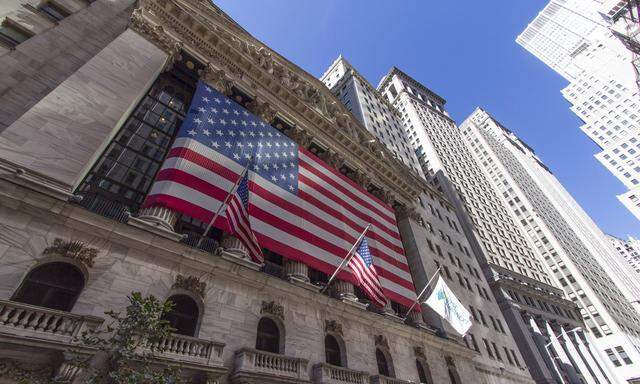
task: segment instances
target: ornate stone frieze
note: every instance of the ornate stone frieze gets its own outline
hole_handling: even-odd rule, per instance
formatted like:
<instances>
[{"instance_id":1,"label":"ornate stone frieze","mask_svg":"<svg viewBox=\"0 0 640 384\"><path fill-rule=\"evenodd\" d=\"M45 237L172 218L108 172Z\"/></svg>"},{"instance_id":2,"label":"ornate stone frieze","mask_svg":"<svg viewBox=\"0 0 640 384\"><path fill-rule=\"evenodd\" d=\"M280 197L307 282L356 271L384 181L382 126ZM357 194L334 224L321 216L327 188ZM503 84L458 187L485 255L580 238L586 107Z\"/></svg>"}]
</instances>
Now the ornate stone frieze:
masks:
<instances>
[{"instance_id":1,"label":"ornate stone frieze","mask_svg":"<svg viewBox=\"0 0 640 384\"><path fill-rule=\"evenodd\" d=\"M331 149L329 149L321 153L317 156L333 168L338 169L344 164L344 158L338 153Z\"/></svg>"},{"instance_id":2,"label":"ornate stone frieze","mask_svg":"<svg viewBox=\"0 0 640 384\"><path fill-rule=\"evenodd\" d=\"M233 86L233 81L231 77L227 75L223 69L217 69L211 65L207 65L205 68L199 71L199 75L201 80L210 85L216 89L223 94L228 96L231 95Z\"/></svg>"},{"instance_id":3,"label":"ornate stone frieze","mask_svg":"<svg viewBox=\"0 0 640 384\"><path fill-rule=\"evenodd\" d=\"M400 204L393 208L395 208L396 214L399 220L400 219L408 218L418 222L422 219L421 218L420 216L417 212L413 207L408 207L404 205Z\"/></svg>"},{"instance_id":4,"label":"ornate stone frieze","mask_svg":"<svg viewBox=\"0 0 640 384\"><path fill-rule=\"evenodd\" d=\"M343 332L342 325L335 320L325 320L325 332L328 332L338 334L342 336Z\"/></svg>"},{"instance_id":5,"label":"ornate stone frieze","mask_svg":"<svg viewBox=\"0 0 640 384\"><path fill-rule=\"evenodd\" d=\"M56 238L51 246L44 249L43 254L46 255L56 255L73 259L82 263L89 267L93 267L94 260L98 253L98 249L87 246L84 242L78 241L65 241L60 238Z\"/></svg>"},{"instance_id":6,"label":"ornate stone frieze","mask_svg":"<svg viewBox=\"0 0 640 384\"><path fill-rule=\"evenodd\" d=\"M419 346L415 346L414 349L414 353L416 357L417 358L421 359L426 360L426 357L425 352L423 347Z\"/></svg>"},{"instance_id":7,"label":"ornate stone frieze","mask_svg":"<svg viewBox=\"0 0 640 384\"><path fill-rule=\"evenodd\" d=\"M389 349L389 346L387 338L383 335L375 335L375 346L377 347L381 347L387 349Z\"/></svg>"},{"instance_id":8,"label":"ornate stone frieze","mask_svg":"<svg viewBox=\"0 0 640 384\"><path fill-rule=\"evenodd\" d=\"M247 109L254 114L258 116L262 119L268 123L272 122L278 112L267 102L261 100L260 97L256 97L256 98L247 104Z\"/></svg>"},{"instance_id":9,"label":"ornate stone frieze","mask_svg":"<svg viewBox=\"0 0 640 384\"><path fill-rule=\"evenodd\" d=\"M132 28L141 30L153 40L158 40L164 46L173 46L167 41L166 32L180 40L184 45L184 50L205 62L212 62L228 74L234 74L234 79L245 85L254 85L259 94L265 91L276 97L290 108L287 113L296 112L298 118L306 118L305 136L293 131L294 139L306 147L314 135L323 140L331 140L344 156L348 156L356 169L371 164L379 182L394 188L402 200L407 202L417 197L420 192L420 180L411 174L405 165L395 159L389 150L379 144L374 147L366 143L376 142L374 137L331 93L322 83L287 61L252 37L238 26L213 4L199 0L140 0L139 8L145 10L132 16ZM140 13L151 19L150 26L138 20ZM165 29L154 28L161 24Z\"/></svg>"},{"instance_id":10,"label":"ornate stone frieze","mask_svg":"<svg viewBox=\"0 0 640 384\"><path fill-rule=\"evenodd\" d=\"M45 380L53 374L54 369L51 367L33 368L12 359L6 358L0 358L0 377L20 383L29 383L31 382Z\"/></svg>"},{"instance_id":11,"label":"ornate stone frieze","mask_svg":"<svg viewBox=\"0 0 640 384\"><path fill-rule=\"evenodd\" d=\"M270 301L270 302L263 301L262 304L261 310L261 314L269 314L281 320L284 320L284 308L283 306L278 304L274 301Z\"/></svg>"},{"instance_id":12,"label":"ornate stone frieze","mask_svg":"<svg viewBox=\"0 0 640 384\"><path fill-rule=\"evenodd\" d=\"M167 34L162 26L154 24L147 18L143 14L143 8L137 8L131 13L129 25L131 29L139 33L160 48L169 54L169 61L172 62L177 59L183 47L183 43L175 39Z\"/></svg>"},{"instance_id":13,"label":"ornate stone frieze","mask_svg":"<svg viewBox=\"0 0 640 384\"><path fill-rule=\"evenodd\" d=\"M206 283L200 281L197 277L191 276L186 276L178 274L174 283L172 287L174 288L187 290L199 296L204 300L206 288Z\"/></svg>"},{"instance_id":14,"label":"ornate stone frieze","mask_svg":"<svg viewBox=\"0 0 640 384\"><path fill-rule=\"evenodd\" d=\"M302 148L308 148L313 140L313 136L309 134L305 129L295 126L285 133L293 140Z\"/></svg>"}]
</instances>

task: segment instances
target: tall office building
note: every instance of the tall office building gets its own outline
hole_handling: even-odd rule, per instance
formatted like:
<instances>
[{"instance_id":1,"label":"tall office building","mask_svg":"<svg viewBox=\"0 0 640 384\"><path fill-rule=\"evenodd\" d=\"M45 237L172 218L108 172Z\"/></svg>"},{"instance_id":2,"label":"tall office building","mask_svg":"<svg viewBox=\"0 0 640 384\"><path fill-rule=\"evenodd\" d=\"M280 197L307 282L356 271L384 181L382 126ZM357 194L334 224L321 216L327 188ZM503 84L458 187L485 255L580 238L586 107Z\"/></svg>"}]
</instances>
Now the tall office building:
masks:
<instances>
[{"instance_id":1,"label":"tall office building","mask_svg":"<svg viewBox=\"0 0 640 384\"><path fill-rule=\"evenodd\" d=\"M633 237L629 236L627 240L622 239L611 235L607 235L611 243L623 258L631 270L640 275L640 241Z\"/></svg>"},{"instance_id":2,"label":"tall office building","mask_svg":"<svg viewBox=\"0 0 640 384\"><path fill-rule=\"evenodd\" d=\"M400 113L405 131L417 153L426 174L430 176L437 187L447 195L455 207L464 231L480 264L513 335L534 379L539 383L578 383L582 380L598 380L603 383L615 381L602 365L601 360L589 346L590 340L587 333L575 331L569 336L566 332L584 326L574 303L565 299L562 290L555 286L547 268L536 254L502 199L498 194L464 142L460 131L444 109L445 100L397 68L393 68L379 83L378 89ZM483 351L491 357L490 351Z\"/></svg>"},{"instance_id":3,"label":"tall office building","mask_svg":"<svg viewBox=\"0 0 640 384\"><path fill-rule=\"evenodd\" d=\"M579 128L592 139L603 150L595 157L628 187L628 191L618 196L619 200L640 220L640 97L638 91L637 56L616 30L616 20L623 20L616 15L624 14L628 7L620 7L620 2L588 0L552 0L516 39L518 43L570 82L561 92L571 105L571 110L585 123Z\"/></svg>"},{"instance_id":4,"label":"tall office building","mask_svg":"<svg viewBox=\"0 0 640 384\"><path fill-rule=\"evenodd\" d=\"M483 110L478 107L460 126L465 143L471 151L496 190L508 205L512 215L516 219L565 292L578 306L586 325L595 337L595 343L602 356L609 356L610 369L621 380L636 379L640 360L640 314L633 309L630 302L640 299L640 291L636 277L630 275L621 263L618 255L599 229L592 230L579 216L588 216L558 182L552 183L545 180L556 179L527 144ZM571 204L558 200L559 195L570 196Z\"/></svg>"},{"instance_id":5,"label":"tall office building","mask_svg":"<svg viewBox=\"0 0 640 384\"><path fill-rule=\"evenodd\" d=\"M490 288L477 259L473 255L470 244L463 230L454 207L442 192L433 187L425 179L414 214L415 221L402 221L401 228L406 233L416 233L413 237L403 236L408 262L418 288L424 287L431 277L439 270L442 277L460 300L470 311L474 318L473 324L464 340L470 348L480 353L475 360L483 369L498 372L502 368L515 373L525 370L525 363ZM344 57L339 56L320 79L385 147L423 178L421 168L407 138L400 115L387 98L383 97ZM422 310L427 316L427 323L438 325L437 317L428 306L423 305ZM450 337L455 337L455 332L443 324L439 326L445 329Z\"/></svg>"}]
</instances>

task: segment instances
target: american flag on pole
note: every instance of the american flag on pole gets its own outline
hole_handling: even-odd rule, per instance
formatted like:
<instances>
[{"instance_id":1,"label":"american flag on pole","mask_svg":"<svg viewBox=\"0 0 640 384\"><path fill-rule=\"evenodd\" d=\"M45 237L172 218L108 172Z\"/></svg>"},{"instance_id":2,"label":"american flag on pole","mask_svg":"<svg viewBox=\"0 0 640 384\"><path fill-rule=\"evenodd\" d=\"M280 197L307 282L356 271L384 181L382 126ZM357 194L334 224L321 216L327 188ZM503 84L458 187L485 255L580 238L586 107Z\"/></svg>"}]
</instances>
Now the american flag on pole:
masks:
<instances>
[{"instance_id":1,"label":"american flag on pole","mask_svg":"<svg viewBox=\"0 0 640 384\"><path fill-rule=\"evenodd\" d=\"M187 116L143 206L164 206L208 223L250 159L249 196L248 210L251 226L260 245L287 258L303 262L317 270L331 274L341 262L368 223L373 224L368 233L368 244L384 295L399 304L409 306L417 299L404 252L393 209L298 145L282 133L204 83L199 82ZM343 270L336 277L357 284L356 276L348 270ZM226 229L227 213L214 221L214 227Z\"/></svg>"},{"instance_id":2,"label":"american flag on pole","mask_svg":"<svg viewBox=\"0 0 640 384\"><path fill-rule=\"evenodd\" d=\"M385 296L376 271L366 237L364 237L359 246L355 251L348 264L358 281L358 285L377 306L382 307L386 306L387 300Z\"/></svg>"},{"instance_id":3,"label":"american flag on pole","mask_svg":"<svg viewBox=\"0 0 640 384\"><path fill-rule=\"evenodd\" d=\"M248 171L243 173L243 175L236 189L227 202L226 215L230 230L247 248L252 259L256 262L260 264L264 262L264 257L260 246L251 228L248 211L249 204Z\"/></svg>"}]
</instances>

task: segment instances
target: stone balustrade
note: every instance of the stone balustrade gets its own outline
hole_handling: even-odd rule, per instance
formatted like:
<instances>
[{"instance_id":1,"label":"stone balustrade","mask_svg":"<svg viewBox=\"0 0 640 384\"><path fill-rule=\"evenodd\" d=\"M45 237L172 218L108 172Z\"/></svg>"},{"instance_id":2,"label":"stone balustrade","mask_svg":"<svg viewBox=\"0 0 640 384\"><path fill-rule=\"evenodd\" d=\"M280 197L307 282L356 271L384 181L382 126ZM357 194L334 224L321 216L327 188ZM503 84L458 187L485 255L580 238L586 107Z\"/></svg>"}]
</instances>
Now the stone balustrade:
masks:
<instances>
[{"instance_id":1,"label":"stone balustrade","mask_svg":"<svg viewBox=\"0 0 640 384\"><path fill-rule=\"evenodd\" d=\"M375 375L377 376L372 376L370 380L371 384L412 384L413 382L405 380L394 378L389 377L382 375Z\"/></svg>"},{"instance_id":2,"label":"stone balustrade","mask_svg":"<svg viewBox=\"0 0 640 384\"><path fill-rule=\"evenodd\" d=\"M62 311L45 308L17 302L6 300L0 300L0 335L15 338L39 339L62 344L68 344L76 342L78 337L85 331L95 330L105 320L92 316L84 316Z\"/></svg>"},{"instance_id":3,"label":"stone balustrade","mask_svg":"<svg viewBox=\"0 0 640 384\"><path fill-rule=\"evenodd\" d=\"M244 348L237 351L235 355L234 372L231 378L248 377L252 377L265 383L272 382L309 382L308 368L308 360L301 358L290 357L283 355L248 348Z\"/></svg>"},{"instance_id":4,"label":"stone balustrade","mask_svg":"<svg viewBox=\"0 0 640 384\"><path fill-rule=\"evenodd\" d=\"M157 349L156 353L159 357L183 363L189 363L206 366L223 366L222 356L224 344L198 338L176 334L171 334L153 345Z\"/></svg>"},{"instance_id":5,"label":"stone balustrade","mask_svg":"<svg viewBox=\"0 0 640 384\"><path fill-rule=\"evenodd\" d=\"M365 372L357 371L324 363L320 363L313 366L313 380L315 384L369 384L369 375Z\"/></svg>"}]
</instances>

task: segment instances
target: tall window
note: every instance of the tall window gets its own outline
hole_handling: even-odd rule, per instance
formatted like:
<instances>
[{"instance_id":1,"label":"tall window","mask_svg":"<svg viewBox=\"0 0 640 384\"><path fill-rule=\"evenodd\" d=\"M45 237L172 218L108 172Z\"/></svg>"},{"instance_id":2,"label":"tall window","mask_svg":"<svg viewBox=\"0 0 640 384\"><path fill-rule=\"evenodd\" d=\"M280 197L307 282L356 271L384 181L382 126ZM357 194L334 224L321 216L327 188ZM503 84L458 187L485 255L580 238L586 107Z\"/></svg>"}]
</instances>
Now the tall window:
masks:
<instances>
[{"instance_id":1,"label":"tall window","mask_svg":"<svg viewBox=\"0 0 640 384\"><path fill-rule=\"evenodd\" d=\"M388 363L386 357L383 352L379 349L376 349L376 358L378 369L378 374L386 376L390 376L390 373Z\"/></svg>"},{"instance_id":2,"label":"tall window","mask_svg":"<svg viewBox=\"0 0 640 384\"><path fill-rule=\"evenodd\" d=\"M327 334L325 337L325 349L326 363L337 366L344 366L342 360L341 349L339 344L337 340L333 335Z\"/></svg>"},{"instance_id":3,"label":"tall window","mask_svg":"<svg viewBox=\"0 0 640 384\"><path fill-rule=\"evenodd\" d=\"M196 302L190 297L186 295L175 295L166 300L174 304L171 311L162 317L169 322L175 333L188 336L195 336L199 318L200 316L200 311Z\"/></svg>"},{"instance_id":4,"label":"tall window","mask_svg":"<svg viewBox=\"0 0 640 384\"><path fill-rule=\"evenodd\" d=\"M55 3L50 0L38 6L38 9L41 13L52 21L57 22L62 20L66 17L70 15L66 10L59 6Z\"/></svg>"},{"instance_id":5,"label":"tall window","mask_svg":"<svg viewBox=\"0 0 640 384\"><path fill-rule=\"evenodd\" d=\"M268 352L276 353L280 353L280 332L278 327L276 323L271 319L266 317L260 319L257 330L256 349Z\"/></svg>"},{"instance_id":6,"label":"tall window","mask_svg":"<svg viewBox=\"0 0 640 384\"><path fill-rule=\"evenodd\" d=\"M6 20L0 24L0 45L4 46L7 48L14 48L18 45L30 38L33 34L28 33L24 30L16 26L11 24Z\"/></svg>"},{"instance_id":7,"label":"tall window","mask_svg":"<svg viewBox=\"0 0 640 384\"><path fill-rule=\"evenodd\" d=\"M420 383L423 384L433 384L433 380L429 368L423 364L423 362L417 359L416 360L416 366Z\"/></svg>"},{"instance_id":8,"label":"tall window","mask_svg":"<svg viewBox=\"0 0 640 384\"><path fill-rule=\"evenodd\" d=\"M97 206L103 202L116 202L128 207L132 211L136 211L143 201L183 121L195 89L197 76L194 69L187 69L185 59L175 64L174 69L159 76L149 91L126 121L84 180L77 192L83 196L85 201L90 201Z\"/></svg>"},{"instance_id":9,"label":"tall window","mask_svg":"<svg viewBox=\"0 0 640 384\"><path fill-rule=\"evenodd\" d=\"M85 283L83 274L74 266L70 264L62 262L53 262L39 266L30 271L17 291L12 298L13 301L64 311L71 311L75 303L83 288Z\"/></svg>"}]
</instances>

